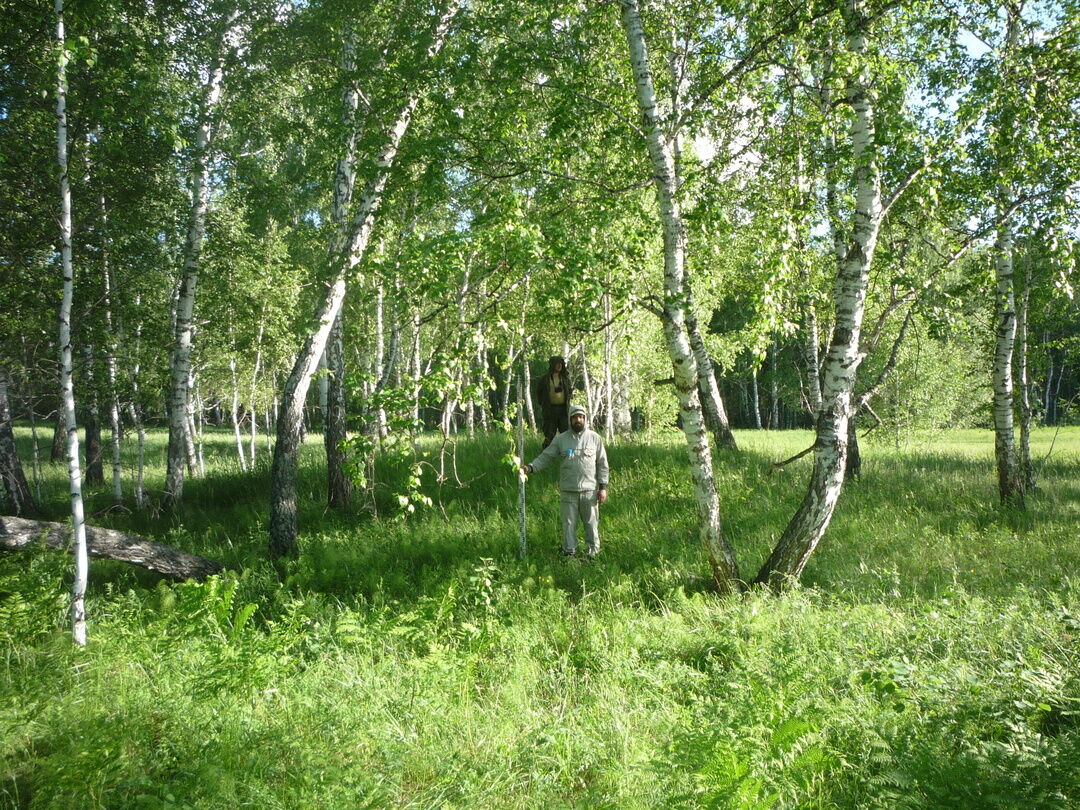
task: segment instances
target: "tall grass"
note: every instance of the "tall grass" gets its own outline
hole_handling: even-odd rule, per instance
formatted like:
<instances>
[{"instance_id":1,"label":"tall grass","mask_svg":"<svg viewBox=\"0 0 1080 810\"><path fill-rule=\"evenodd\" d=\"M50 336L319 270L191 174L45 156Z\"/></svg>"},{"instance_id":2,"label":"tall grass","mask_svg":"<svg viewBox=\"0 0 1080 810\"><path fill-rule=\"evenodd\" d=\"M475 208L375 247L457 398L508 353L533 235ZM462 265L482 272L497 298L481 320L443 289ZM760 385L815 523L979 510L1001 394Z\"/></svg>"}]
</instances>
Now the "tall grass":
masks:
<instances>
[{"instance_id":1,"label":"tall grass","mask_svg":"<svg viewBox=\"0 0 1080 810\"><path fill-rule=\"evenodd\" d=\"M320 448L312 442L301 457L301 554L277 569L266 562L267 453L252 474L240 475L227 434L208 434L208 475L187 484L182 512L156 515L110 510L108 490L90 495L95 520L226 561L234 570L206 583L171 584L121 564L92 563L90 646L80 651L68 641L64 618L69 562L57 554L0 556L0 808L92 807L431 808L499 807L724 808L1067 808L1080 806L1079 587L1075 533L1080 502L1080 429L1058 435L1027 515L996 505L990 435L974 431L918 437L906 446L866 445L863 477L846 488L832 526L796 591L779 598L756 593L731 601L713 595L697 540L684 446L678 440L610 445L612 495L602 514L602 555L590 564L560 558L553 475L535 475L528 485L528 558L517 561L516 478L502 461L510 442L500 437L457 442L460 487L423 482L436 505L404 520L394 510L407 465L380 464L373 496L345 515L325 512ZM805 466L768 475L768 464L810 444L809 433L740 433L741 453L716 457L726 526L747 577L753 575L803 494ZM46 469L46 515L63 520L66 498L60 466ZM1035 447L1045 453L1055 435L1039 431ZM155 458L163 464L163 437L155 436Z\"/></svg>"}]
</instances>

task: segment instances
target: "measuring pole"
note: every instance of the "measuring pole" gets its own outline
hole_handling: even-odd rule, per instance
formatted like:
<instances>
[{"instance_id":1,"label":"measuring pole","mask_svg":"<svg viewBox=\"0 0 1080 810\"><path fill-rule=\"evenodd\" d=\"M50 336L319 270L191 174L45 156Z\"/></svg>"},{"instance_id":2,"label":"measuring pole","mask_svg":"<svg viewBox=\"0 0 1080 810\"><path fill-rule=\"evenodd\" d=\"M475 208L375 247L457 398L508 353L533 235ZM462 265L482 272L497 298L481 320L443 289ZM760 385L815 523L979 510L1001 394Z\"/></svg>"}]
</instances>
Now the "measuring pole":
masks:
<instances>
[{"instance_id":1,"label":"measuring pole","mask_svg":"<svg viewBox=\"0 0 1080 810\"><path fill-rule=\"evenodd\" d=\"M524 560L526 556L525 492L526 475L519 468L518 474L519 482L518 521L519 529L519 559ZM517 440L519 463L524 465L524 441L522 383L520 375L517 381L517 398L518 402L517 415Z\"/></svg>"}]
</instances>

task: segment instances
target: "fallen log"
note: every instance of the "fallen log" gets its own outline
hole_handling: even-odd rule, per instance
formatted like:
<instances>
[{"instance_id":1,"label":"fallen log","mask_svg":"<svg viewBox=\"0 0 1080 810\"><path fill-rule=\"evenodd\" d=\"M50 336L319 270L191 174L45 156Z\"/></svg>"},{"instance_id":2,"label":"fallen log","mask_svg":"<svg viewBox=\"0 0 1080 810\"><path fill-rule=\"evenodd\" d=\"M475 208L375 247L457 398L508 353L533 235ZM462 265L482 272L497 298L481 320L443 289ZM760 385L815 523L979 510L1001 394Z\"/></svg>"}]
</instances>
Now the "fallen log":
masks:
<instances>
[{"instance_id":1,"label":"fallen log","mask_svg":"<svg viewBox=\"0 0 1080 810\"><path fill-rule=\"evenodd\" d=\"M87 526L87 543L89 556L114 560L136 565L178 580L194 579L201 580L224 569L221 563L154 542L141 536L104 528ZM61 523L30 520L2 515L0 519L0 552L28 549L40 544L52 550L73 551L70 539L71 527Z\"/></svg>"}]
</instances>

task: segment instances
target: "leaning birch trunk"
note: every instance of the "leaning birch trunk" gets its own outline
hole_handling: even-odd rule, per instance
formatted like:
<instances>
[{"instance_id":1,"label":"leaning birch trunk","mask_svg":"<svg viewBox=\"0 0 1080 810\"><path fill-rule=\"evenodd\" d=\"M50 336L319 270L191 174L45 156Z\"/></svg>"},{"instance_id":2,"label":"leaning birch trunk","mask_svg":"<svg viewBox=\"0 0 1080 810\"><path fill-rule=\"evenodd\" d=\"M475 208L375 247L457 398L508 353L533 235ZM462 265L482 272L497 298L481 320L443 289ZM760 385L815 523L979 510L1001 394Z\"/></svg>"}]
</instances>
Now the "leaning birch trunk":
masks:
<instances>
[{"instance_id":1,"label":"leaning birch trunk","mask_svg":"<svg viewBox=\"0 0 1080 810\"><path fill-rule=\"evenodd\" d=\"M8 393L9 379L7 369L0 366L0 477L5 495L11 504L16 515L31 513L37 509L16 449L12 424L12 416L9 404Z\"/></svg>"},{"instance_id":2,"label":"leaning birch trunk","mask_svg":"<svg viewBox=\"0 0 1080 810\"><path fill-rule=\"evenodd\" d=\"M196 137L192 178L192 196L182 276L177 303L174 339L171 357L171 387L169 417L169 435L164 502L167 507L179 505L182 500L185 466L188 456L191 437L187 435L190 393L189 389L194 326L193 316L208 202L208 191L210 148L213 132L212 126L215 109L220 101L224 74L224 57L219 55L211 71Z\"/></svg>"},{"instance_id":3,"label":"leaning birch trunk","mask_svg":"<svg viewBox=\"0 0 1080 810\"><path fill-rule=\"evenodd\" d=\"M362 260L369 242L377 211L400 144L420 99L419 92L414 91L399 109L395 121L386 135L386 143L374 162L375 171L359 200L344 250L340 256L334 257L336 268L316 316L317 328L307 338L284 385L276 426L276 438L271 474L271 503L269 548L271 556L278 557L295 551L298 530L297 519L296 471L304 404L310 383L345 295L347 277ZM451 0L441 15L432 43L428 49L426 62L432 61L441 49L450 24L458 9L457 0Z\"/></svg>"},{"instance_id":4,"label":"leaning birch trunk","mask_svg":"<svg viewBox=\"0 0 1080 810\"><path fill-rule=\"evenodd\" d=\"M698 374L694 353L687 337L685 317L690 298L685 265L685 234L677 200L674 160L660 122L638 0L622 0L622 22L627 42L639 108L644 121L649 154L652 162L663 236L664 256L664 310L662 320L667 348L674 370L674 386L679 400L682 427L686 440L697 509L699 535L707 554L718 589L726 593L738 592L742 587L734 552L722 531L719 502L714 480L710 445L703 422L698 392Z\"/></svg>"},{"instance_id":5,"label":"leaning birch trunk","mask_svg":"<svg viewBox=\"0 0 1080 810\"><path fill-rule=\"evenodd\" d=\"M688 307L685 315L689 341L694 353L697 368L699 397L706 425L712 434L717 447L732 450L738 450L736 441L731 429L715 373L715 368L705 346L696 318Z\"/></svg>"},{"instance_id":6,"label":"leaning birch trunk","mask_svg":"<svg viewBox=\"0 0 1080 810\"><path fill-rule=\"evenodd\" d=\"M1013 236L1011 223L1006 221L1000 226L996 243L995 272L995 351L993 365L993 404L995 439L995 455L997 470L1000 502L1023 509L1025 498L1017 457L1014 417L1015 400L1012 369L1017 329L1016 305L1013 281Z\"/></svg>"},{"instance_id":7,"label":"leaning birch trunk","mask_svg":"<svg viewBox=\"0 0 1080 810\"><path fill-rule=\"evenodd\" d=\"M66 67L68 57L64 27L64 0L55 0L56 36L59 51L56 88L57 142L61 209L60 213L61 261L63 273L63 291L59 316L60 343L61 395L67 429L67 449L69 488L71 501L73 550L75 558L75 573L72 588L71 612L74 641L81 646L86 645L86 624L85 597L88 575L87 541L81 488L82 482L72 378L71 315L74 284L72 258L72 230L71 199L68 169L66 99L67 86Z\"/></svg>"},{"instance_id":8,"label":"leaning birch trunk","mask_svg":"<svg viewBox=\"0 0 1080 810\"><path fill-rule=\"evenodd\" d=\"M818 414L813 466L808 492L755 580L778 590L798 578L829 524L843 485L854 382L857 368L861 360L859 345L869 273L883 216L880 175L875 144L874 114L866 75L860 75L849 82L848 99L854 114L850 129L856 190L855 210L851 225L851 241L838 268L834 292L835 310L834 329L822 376L822 405ZM868 21L853 0L846 10L850 16L847 48L852 54L861 54L866 48Z\"/></svg>"}]
</instances>

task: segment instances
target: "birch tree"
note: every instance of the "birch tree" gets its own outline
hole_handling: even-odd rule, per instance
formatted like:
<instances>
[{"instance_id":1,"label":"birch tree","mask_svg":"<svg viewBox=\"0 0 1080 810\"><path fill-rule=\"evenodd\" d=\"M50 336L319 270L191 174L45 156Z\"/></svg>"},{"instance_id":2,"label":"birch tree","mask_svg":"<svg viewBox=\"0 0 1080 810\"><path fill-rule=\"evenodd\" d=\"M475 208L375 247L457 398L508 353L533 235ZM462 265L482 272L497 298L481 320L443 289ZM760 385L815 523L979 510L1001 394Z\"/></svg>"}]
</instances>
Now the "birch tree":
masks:
<instances>
[{"instance_id":1,"label":"birch tree","mask_svg":"<svg viewBox=\"0 0 1080 810\"><path fill-rule=\"evenodd\" d=\"M65 9L63 0L54 0L57 57L57 69L55 89L57 128L57 162L59 173L60 217L60 254L63 277L63 292L59 316L60 343L61 394L67 429L67 454L69 487L71 500L73 543L75 558L75 574L72 587L71 616L74 641L80 646L86 645L86 621L85 598L88 574L88 553L82 494L82 480L79 453L75 403L72 380L71 312L74 291L71 195L68 168L67 93L67 67L70 56L65 35Z\"/></svg>"},{"instance_id":2,"label":"birch tree","mask_svg":"<svg viewBox=\"0 0 1080 810\"><path fill-rule=\"evenodd\" d=\"M668 135L663 128L657 105L656 94L638 0L622 0L622 21L647 148L652 165L664 249L664 290L662 320L666 345L674 370L674 386L679 403L682 428L686 441L697 511L699 537L706 551L718 587L727 592L739 591L741 579L734 551L722 530L719 500L714 479L711 449L704 424L698 390L699 367L686 324L686 315L691 299L686 267L686 237L677 195L675 164Z\"/></svg>"},{"instance_id":3,"label":"birch tree","mask_svg":"<svg viewBox=\"0 0 1080 810\"><path fill-rule=\"evenodd\" d=\"M164 499L166 506L176 506L182 502L185 462L190 454L188 445L192 439L189 428L191 364L194 329L194 310L209 195L209 177L215 118L223 87L226 55L233 37L239 12L234 10L227 18L219 34L215 55L211 61L200 107L191 170L191 205L185 245L183 269L175 307L175 333L170 362L171 378L171 392L169 402L169 438Z\"/></svg>"},{"instance_id":4,"label":"birch tree","mask_svg":"<svg viewBox=\"0 0 1080 810\"><path fill-rule=\"evenodd\" d=\"M295 475L302 428L303 406L310 384L345 295L348 277L364 257L382 198L401 143L424 90L423 85L406 86L396 111L384 134L384 140L373 161L373 170L351 212L350 225L340 253L333 257L333 269L322 301L315 316L316 329L308 335L284 386L276 428L277 437L271 474L270 553L276 557L292 552L296 547L297 527ZM442 49L451 24L458 10L457 0L450 0L439 11L430 42L422 59L426 63L433 61Z\"/></svg>"}]
</instances>

